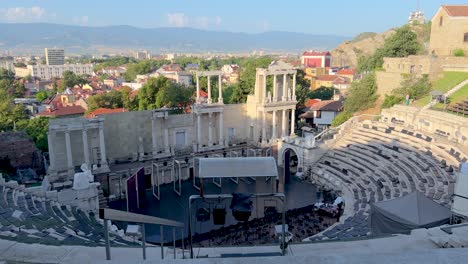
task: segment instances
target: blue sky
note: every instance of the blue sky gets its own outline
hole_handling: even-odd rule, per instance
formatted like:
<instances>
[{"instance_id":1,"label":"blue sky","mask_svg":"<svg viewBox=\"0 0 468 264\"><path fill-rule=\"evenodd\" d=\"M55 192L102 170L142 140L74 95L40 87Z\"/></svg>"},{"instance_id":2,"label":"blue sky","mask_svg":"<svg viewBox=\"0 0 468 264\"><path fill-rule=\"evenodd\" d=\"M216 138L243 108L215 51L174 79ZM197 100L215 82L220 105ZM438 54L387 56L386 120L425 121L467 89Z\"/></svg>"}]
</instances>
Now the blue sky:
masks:
<instances>
[{"instance_id":1,"label":"blue sky","mask_svg":"<svg viewBox=\"0 0 468 264\"><path fill-rule=\"evenodd\" d=\"M274 30L289 31L318 34L327 34L352 36L364 31L380 32L405 23L410 12L416 9L418 0L356 0L352 1L340 0L305 0L287 1L245 0L223 1L201 0L196 1L190 0L63 0L0 0L0 22L42 22L94 26L119 25L130 25L140 27L191 27L209 30L214 30L255 33ZM449 1L435 0L421 0L420 6L428 18L432 17L441 4L466 4L468 0L453 0Z\"/></svg>"}]
</instances>

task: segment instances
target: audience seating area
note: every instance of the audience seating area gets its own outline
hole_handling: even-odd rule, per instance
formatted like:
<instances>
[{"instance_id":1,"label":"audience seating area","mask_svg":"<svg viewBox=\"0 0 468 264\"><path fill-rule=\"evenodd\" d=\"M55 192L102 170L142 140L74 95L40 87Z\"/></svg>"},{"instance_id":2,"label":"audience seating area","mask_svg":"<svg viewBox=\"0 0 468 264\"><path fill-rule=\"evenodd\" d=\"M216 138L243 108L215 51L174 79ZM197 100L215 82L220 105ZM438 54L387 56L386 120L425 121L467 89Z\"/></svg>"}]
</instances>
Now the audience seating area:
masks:
<instances>
[{"instance_id":1,"label":"audience seating area","mask_svg":"<svg viewBox=\"0 0 468 264\"><path fill-rule=\"evenodd\" d=\"M77 208L60 204L41 197L37 197L21 190L20 188L16 188L0 185L0 239L12 240L23 243L37 243L49 245L70 245L93 246L104 246L104 231L102 220L98 219L93 213L89 214ZM122 235L124 233L113 228L113 232L109 232L113 246L134 245L138 245Z\"/></svg>"},{"instance_id":2,"label":"audience seating area","mask_svg":"<svg viewBox=\"0 0 468 264\"><path fill-rule=\"evenodd\" d=\"M452 104L447 107L447 110L455 113L464 115L468 115L468 100L464 100L464 101L456 103L457 104Z\"/></svg>"},{"instance_id":3,"label":"audience seating area","mask_svg":"<svg viewBox=\"0 0 468 264\"><path fill-rule=\"evenodd\" d=\"M408 130L396 123L390 125L379 122L360 123L352 129L342 138L337 141L334 147L311 168L311 180L316 183L325 184L328 188L346 191L353 194L354 200L350 205L349 197L345 206L352 206L353 214L340 223L315 236L308 240L348 239L370 236L369 223L370 205L375 202L403 196L414 191L419 191L440 204L449 207L454 189L455 180L454 171L458 169L460 163L467 161L467 156L463 152L444 140L442 135L426 135L417 131Z\"/></svg>"}]
</instances>

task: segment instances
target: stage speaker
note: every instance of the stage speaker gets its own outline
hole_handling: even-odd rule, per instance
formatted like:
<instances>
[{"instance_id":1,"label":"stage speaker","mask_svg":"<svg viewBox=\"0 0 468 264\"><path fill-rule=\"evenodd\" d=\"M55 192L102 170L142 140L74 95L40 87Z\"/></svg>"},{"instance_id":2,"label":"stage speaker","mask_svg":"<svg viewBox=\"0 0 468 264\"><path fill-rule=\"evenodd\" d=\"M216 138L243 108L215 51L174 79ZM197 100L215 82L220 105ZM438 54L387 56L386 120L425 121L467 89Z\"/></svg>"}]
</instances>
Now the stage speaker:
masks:
<instances>
[{"instance_id":1,"label":"stage speaker","mask_svg":"<svg viewBox=\"0 0 468 264\"><path fill-rule=\"evenodd\" d=\"M227 213L225 208L214 208L213 211L213 221L214 225L223 225L225 224L226 216Z\"/></svg>"}]
</instances>

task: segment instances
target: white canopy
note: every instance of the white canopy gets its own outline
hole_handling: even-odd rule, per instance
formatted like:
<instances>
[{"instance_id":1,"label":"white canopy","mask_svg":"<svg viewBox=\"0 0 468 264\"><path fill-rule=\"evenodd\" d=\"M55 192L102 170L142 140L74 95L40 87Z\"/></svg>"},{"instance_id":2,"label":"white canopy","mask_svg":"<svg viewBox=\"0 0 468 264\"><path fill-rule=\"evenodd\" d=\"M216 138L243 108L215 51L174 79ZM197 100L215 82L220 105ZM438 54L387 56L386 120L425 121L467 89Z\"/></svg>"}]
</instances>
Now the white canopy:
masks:
<instances>
[{"instance_id":1,"label":"white canopy","mask_svg":"<svg viewBox=\"0 0 468 264\"><path fill-rule=\"evenodd\" d=\"M199 178L220 178L243 177L278 177L278 171L275 159L272 157L233 157L229 158L201 158L199 161Z\"/></svg>"}]
</instances>

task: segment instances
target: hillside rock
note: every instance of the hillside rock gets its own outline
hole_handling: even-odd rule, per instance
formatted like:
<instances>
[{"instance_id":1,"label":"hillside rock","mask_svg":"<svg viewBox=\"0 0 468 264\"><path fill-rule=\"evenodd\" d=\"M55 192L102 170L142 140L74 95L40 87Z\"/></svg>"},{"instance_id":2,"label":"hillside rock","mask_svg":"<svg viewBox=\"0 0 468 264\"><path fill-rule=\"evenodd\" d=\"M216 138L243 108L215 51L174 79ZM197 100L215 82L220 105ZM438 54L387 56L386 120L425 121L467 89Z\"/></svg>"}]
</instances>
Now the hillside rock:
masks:
<instances>
[{"instance_id":1,"label":"hillside rock","mask_svg":"<svg viewBox=\"0 0 468 264\"><path fill-rule=\"evenodd\" d=\"M354 68L357 67L358 58L363 55L365 56L372 55L375 51L377 49L383 46L384 40L396 32L392 29L387 31L380 34L368 34L368 36L364 38L358 38L358 40L347 41L339 45L338 47L331 51L333 58L332 62L332 66L335 67L349 66Z\"/></svg>"}]
</instances>

